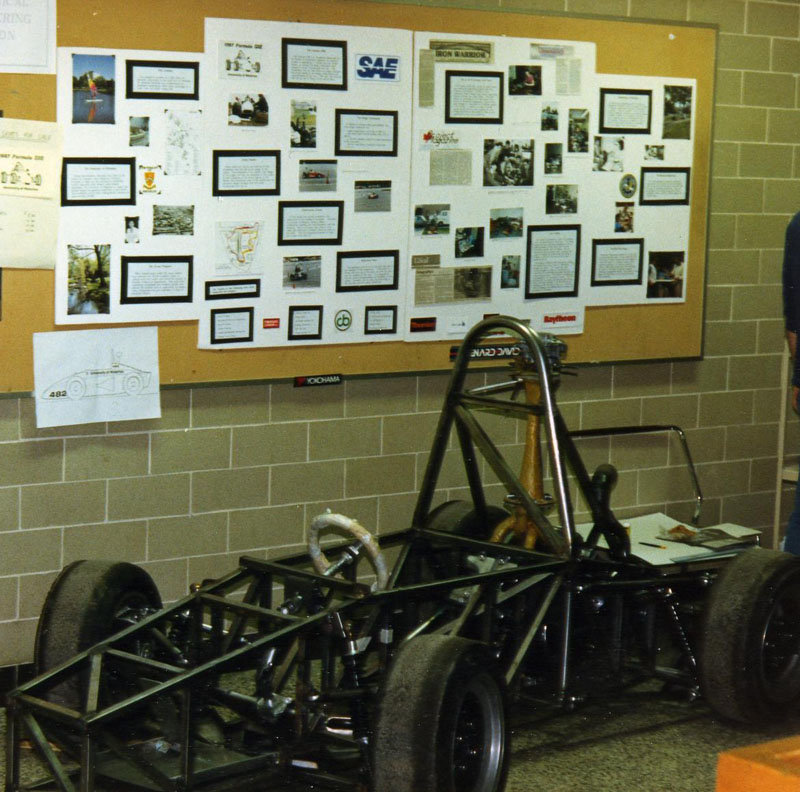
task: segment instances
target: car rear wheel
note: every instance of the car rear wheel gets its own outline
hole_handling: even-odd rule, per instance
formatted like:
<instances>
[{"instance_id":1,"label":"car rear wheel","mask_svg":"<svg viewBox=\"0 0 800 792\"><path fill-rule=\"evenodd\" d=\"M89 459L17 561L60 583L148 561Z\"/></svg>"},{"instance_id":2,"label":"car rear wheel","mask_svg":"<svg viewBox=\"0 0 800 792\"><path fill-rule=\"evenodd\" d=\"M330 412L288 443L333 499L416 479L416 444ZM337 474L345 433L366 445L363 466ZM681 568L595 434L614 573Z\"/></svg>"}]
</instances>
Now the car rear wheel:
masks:
<instances>
[{"instance_id":1,"label":"car rear wheel","mask_svg":"<svg viewBox=\"0 0 800 792\"><path fill-rule=\"evenodd\" d=\"M508 517L508 512L503 509L493 506L487 506L485 517L482 518L471 502L460 500L452 500L444 503L432 510L429 514L424 528L442 531L481 540L488 541L495 526Z\"/></svg>"},{"instance_id":2,"label":"car rear wheel","mask_svg":"<svg viewBox=\"0 0 800 792\"><path fill-rule=\"evenodd\" d=\"M487 506L483 519L470 501L452 500L439 505L428 514L424 528L480 540L489 541L494 527L508 517L508 512L495 506ZM465 569L459 549L449 547L437 548L428 559L435 572L435 577L448 578L474 571Z\"/></svg>"},{"instance_id":3,"label":"car rear wheel","mask_svg":"<svg viewBox=\"0 0 800 792\"><path fill-rule=\"evenodd\" d=\"M782 717L795 712L800 701L800 558L782 552L758 548L745 552L731 560L712 587L707 605L700 658L700 674L703 693L711 707L723 717L740 722L756 722Z\"/></svg>"},{"instance_id":4,"label":"car rear wheel","mask_svg":"<svg viewBox=\"0 0 800 792\"><path fill-rule=\"evenodd\" d=\"M483 644L452 636L422 635L400 648L389 672L381 697L375 730L373 763L375 792L500 792L504 789L508 760L508 740L504 682L493 657Z\"/></svg>"}]
</instances>

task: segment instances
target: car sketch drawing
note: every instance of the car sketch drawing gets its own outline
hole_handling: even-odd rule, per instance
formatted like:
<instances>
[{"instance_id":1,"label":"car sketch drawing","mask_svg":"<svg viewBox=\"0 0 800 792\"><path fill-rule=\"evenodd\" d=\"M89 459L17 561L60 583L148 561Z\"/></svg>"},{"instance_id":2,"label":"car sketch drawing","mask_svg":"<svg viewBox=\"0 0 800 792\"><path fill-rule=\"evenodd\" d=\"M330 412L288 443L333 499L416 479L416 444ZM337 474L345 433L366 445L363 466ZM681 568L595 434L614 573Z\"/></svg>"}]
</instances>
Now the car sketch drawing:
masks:
<instances>
[{"instance_id":1,"label":"car sketch drawing","mask_svg":"<svg viewBox=\"0 0 800 792\"><path fill-rule=\"evenodd\" d=\"M56 400L64 398L74 401L87 397L110 395L122 395L135 396L143 393L150 383L152 377L152 373L120 362L113 354L113 364L104 368L88 368L76 371L69 375L58 380L42 391L41 399Z\"/></svg>"}]
</instances>

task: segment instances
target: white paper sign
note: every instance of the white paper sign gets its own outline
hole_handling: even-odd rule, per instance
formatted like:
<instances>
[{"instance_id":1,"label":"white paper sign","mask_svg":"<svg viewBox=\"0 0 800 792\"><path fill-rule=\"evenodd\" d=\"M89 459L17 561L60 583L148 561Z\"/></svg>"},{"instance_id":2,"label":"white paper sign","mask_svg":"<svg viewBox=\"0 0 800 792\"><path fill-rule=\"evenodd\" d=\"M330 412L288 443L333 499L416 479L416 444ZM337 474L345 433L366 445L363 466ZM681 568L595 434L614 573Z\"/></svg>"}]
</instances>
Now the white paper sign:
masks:
<instances>
[{"instance_id":1,"label":"white paper sign","mask_svg":"<svg viewBox=\"0 0 800 792\"><path fill-rule=\"evenodd\" d=\"M0 118L0 248L3 252L2 267L53 268L55 262L59 207L58 203L61 160L61 135L56 123Z\"/></svg>"},{"instance_id":2,"label":"white paper sign","mask_svg":"<svg viewBox=\"0 0 800 792\"><path fill-rule=\"evenodd\" d=\"M31 73L54 73L56 57L56 0L15 0L15 2L0 3L0 72Z\"/></svg>"},{"instance_id":3,"label":"white paper sign","mask_svg":"<svg viewBox=\"0 0 800 792\"><path fill-rule=\"evenodd\" d=\"M144 327L34 333L33 337L36 416L38 428L122 420L158 418L161 414L157 327Z\"/></svg>"}]
</instances>

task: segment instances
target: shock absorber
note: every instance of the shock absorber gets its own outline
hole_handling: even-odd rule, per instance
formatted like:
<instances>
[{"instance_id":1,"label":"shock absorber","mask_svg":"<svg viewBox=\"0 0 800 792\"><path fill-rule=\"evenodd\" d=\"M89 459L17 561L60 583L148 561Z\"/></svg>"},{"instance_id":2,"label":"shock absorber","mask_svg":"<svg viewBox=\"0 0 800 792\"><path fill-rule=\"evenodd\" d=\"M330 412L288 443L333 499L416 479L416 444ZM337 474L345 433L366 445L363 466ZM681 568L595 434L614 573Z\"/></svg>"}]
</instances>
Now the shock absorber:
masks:
<instances>
[{"instance_id":1,"label":"shock absorber","mask_svg":"<svg viewBox=\"0 0 800 792\"><path fill-rule=\"evenodd\" d=\"M343 643L343 649L341 657L344 672L342 681L345 687L350 690L357 691L363 687L359 659L360 651L357 642L353 636L349 626L343 621L340 613L333 613L333 619L334 625ZM368 719L363 696L355 695L351 701L351 712L353 735L355 740L361 745L365 745L368 737Z\"/></svg>"}]
</instances>

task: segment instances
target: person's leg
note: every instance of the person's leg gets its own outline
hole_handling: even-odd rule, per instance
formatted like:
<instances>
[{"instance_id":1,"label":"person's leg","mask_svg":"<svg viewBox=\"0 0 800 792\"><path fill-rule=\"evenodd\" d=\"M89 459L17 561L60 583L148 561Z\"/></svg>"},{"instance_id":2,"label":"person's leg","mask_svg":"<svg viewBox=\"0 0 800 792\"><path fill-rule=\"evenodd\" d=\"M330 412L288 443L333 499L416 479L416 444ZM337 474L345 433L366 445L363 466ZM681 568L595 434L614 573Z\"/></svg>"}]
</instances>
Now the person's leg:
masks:
<instances>
[{"instance_id":1,"label":"person's leg","mask_svg":"<svg viewBox=\"0 0 800 792\"><path fill-rule=\"evenodd\" d=\"M793 509L788 519L783 549L787 552L800 555L800 479L798 479L795 495L795 499Z\"/></svg>"}]
</instances>

